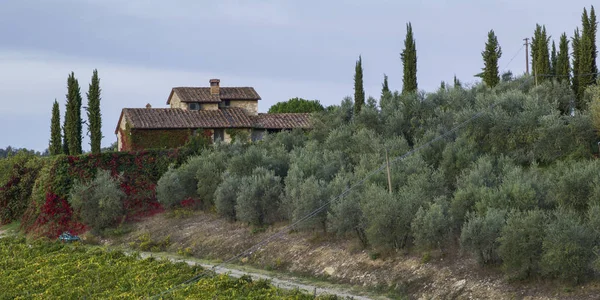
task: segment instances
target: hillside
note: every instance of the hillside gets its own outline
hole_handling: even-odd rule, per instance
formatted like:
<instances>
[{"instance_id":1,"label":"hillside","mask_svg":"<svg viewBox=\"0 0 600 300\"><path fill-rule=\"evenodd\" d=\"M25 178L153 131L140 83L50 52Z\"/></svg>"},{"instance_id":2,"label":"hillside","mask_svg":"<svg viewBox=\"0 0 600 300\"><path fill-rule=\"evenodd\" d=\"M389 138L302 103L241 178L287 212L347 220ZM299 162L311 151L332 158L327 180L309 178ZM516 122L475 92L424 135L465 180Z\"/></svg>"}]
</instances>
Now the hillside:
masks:
<instances>
[{"instance_id":1,"label":"hillside","mask_svg":"<svg viewBox=\"0 0 600 300\"><path fill-rule=\"evenodd\" d=\"M312 115L311 131L287 131L267 135L263 141L206 144L196 141L180 149L121 152L42 158L24 152L0 161L0 222L20 221L22 230L32 236L55 238L64 230L84 234L94 240L119 235L130 225L138 228L120 243L146 251L168 248L175 252L192 253L201 258L226 259L249 250L248 263L316 276L324 276L349 283L390 288L402 294L446 297L456 294L478 298L523 296L584 298L595 290L600 270L600 257L595 247L600 241L600 167L595 124L599 124L600 88L591 86L579 104L571 110L572 89L563 82L548 80L536 85L530 76L513 79L508 77L492 90L484 85L445 87L432 94L385 92L378 102L371 97L357 113L351 99ZM265 245L259 242L281 229L282 242ZM196 216L181 220L165 215Z\"/></svg>"},{"instance_id":2,"label":"hillside","mask_svg":"<svg viewBox=\"0 0 600 300\"><path fill-rule=\"evenodd\" d=\"M600 292L600 286L596 281L573 289L570 285L554 281L508 282L499 270L484 269L477 265L477 261L465 254L454 252L443 254L435 251L427 262L416 252L400 252L378 253L364 249L355 241L318 236L310 232L293 232L284 235L249 255L234 261L234 265L247 265L284 274L292 274L360 287L391 297L407 296L412 299L594 299ZM229 222L212 214L197 213L183 218L161 214L134 225L131 232L121 237L104 240L104 245L132 247L139 250L140 241L153 241L157 243L168 239L170 244L159 250L174 253L185 253L190 256L218 261L226 260L276 232L282 226L275 226L264 232L253 232L249 226Z\"/></svg>"}]
</instances>

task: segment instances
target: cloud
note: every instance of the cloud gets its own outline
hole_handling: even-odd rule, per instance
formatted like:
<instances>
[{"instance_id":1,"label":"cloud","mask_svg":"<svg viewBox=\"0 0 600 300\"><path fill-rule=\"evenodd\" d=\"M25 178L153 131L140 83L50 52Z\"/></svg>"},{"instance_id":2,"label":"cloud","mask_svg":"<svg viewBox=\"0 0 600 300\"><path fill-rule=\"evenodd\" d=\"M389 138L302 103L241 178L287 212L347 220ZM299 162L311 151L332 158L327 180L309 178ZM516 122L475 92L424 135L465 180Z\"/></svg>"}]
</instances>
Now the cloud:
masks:
<instances>
[{"instance_id":1,"label":"cloud","mask_svg":"<svg viewBox=\"0 0 600 300\"><path fill-rule=\"evenodd\" d=\"M109 10L114 13L139 18L173 22L194 23L198 20L211 20L220 22L235 23L252 23L268 25L286 25L289 19L289 10L284 1L272 0L249 1L237 0L202 1L176 0L171 1L141 0L130 0L126 1L118 0L59 0L63 2L78 3L83 2L105 10Z\"/></svg>"},{"instance_id":2,"label":"cloud","mask_svg":"<svg viewBox=\"0 0 600 300\"><path fill-rule=\"evenodd\" d=\"M166 107L166 101L172 87L179 86L207 86L210 78L220 78L223 86L253 86L263 99L259 103L259 111L266 112L271 105L295 97L318 99L325 105L338 104L342 98L352 91L352 83L338 84L334 82L306 80L302 81L273 77L241 76L233 73L205 71L201 72L193 72L116 64L101 61L87 60L43 52L16 52L0 51L0 80L3 84L0 94L3 104L0 108L0 128L12 128L17 122L27 128L21 131L13 130L3 131L0 137L0 148L10 145L41 150L46 149L49 136L48 129L52 104L56 97L60 105L61 113L64 114L67 75L73 70L78 78L84 100L83 107L87 101L86 94L93 69L97 68L101 79L102 97L101 106L103 121L103 145L108 145L116 140L114 132L121 109L127 107L144 107L148 102L154 107ZM87 138L84 138L84 149L89 148Z\"/></svg>"}]
</instances>

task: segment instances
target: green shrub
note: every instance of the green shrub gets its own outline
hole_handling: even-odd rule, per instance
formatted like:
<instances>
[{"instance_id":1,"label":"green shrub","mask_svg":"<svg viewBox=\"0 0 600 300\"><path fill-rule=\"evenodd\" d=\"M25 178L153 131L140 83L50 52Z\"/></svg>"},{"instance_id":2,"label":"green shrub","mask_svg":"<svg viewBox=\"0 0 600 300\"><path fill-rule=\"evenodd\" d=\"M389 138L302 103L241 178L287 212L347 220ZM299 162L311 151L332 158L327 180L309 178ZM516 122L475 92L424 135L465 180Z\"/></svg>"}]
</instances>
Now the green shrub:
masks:
<instances>
[{"instance_id":1,"label":"green shrub","mask_svg":"<svg viewBox=\"0 0 600 300\"><path fill-rule=\"evenodd\" d=\"M536 190L534 187L536 183L533 179L535 174L531 171L525 173L520 166L511 166L506 166L502 173L501 182L496 189L487 189L487 194L476 203L476 208L479 213L484 213L488 208L507 209L514 209L522 211L529 210L537 208L539 201Z\"/></svg>"},{"instance_id":2,"label":"green shrub","mask_svg":"<svg viewBox=\"0 0 600 300\"><path fill-rule=\"evenodd\" d=\"M313 175L300 183L294 196L286 195L286 197L294 197L287 201L291 201L293 207L292 216L292 222L298 221L314 211L321 208L321 211L309 219L299 224L297 228L306 229L320 229L324 231L326 230L327 220L327 208L326 203L329 199L328 197L326 184L321 180L317 180Z\"/></svg>"},{"instance_id":3,"label":"green shrub","mask_svg":"<svg viewBox=\"0 0 600 300\"><path fill-rule=\"evenodd\" d=\"M22 150L16 154L0 160L0 190L0 224L7 224L19 219L24 213L29 203L33 188L35 182L39 172L43 165L43 160L26 151Z\"/></svg>"},{"instance_id":4,"label":"green shrub","mask_svg":"<svg viewBox=\"0 0 600 300\"><path fill-rule=\"evenodd\" d=\"M323 111L324 107L320 104L319 100L308 100L301 98L296 97L290 99L287 101L279 102L275 104L269 108L268 113L307 113Z\"/></svg>"},{"instance_id":5,"label":"green shrub","mask_svg":"<svg viewBox=\"0 0 600 300\"><path fill-rule=\"evenodd\" d=\"M377 248L390 249L400 249L405 247L410 233L410 224L414 213L410 211L407 198L401 198L394 194L390 194L388 190L379 186L372 184L365 188L362 201L366 227L365 231L368 242Z\"/></svg>"},{"instance_id":6,"label":"green shrub","mask_svg":"<svg viewBox=\"0 0 600 300\"><path fill-rule=\"evenodd\" d=\"M446 199L442 198L439 198L427 208L420 207L411 225L412 234L414 238L415 245L423 249L440 248L444 242L448 240L451 229L451 220L448 214L449 205Z\"/></svg>"},{"instance_id":7,"label":"green shrub","mask_svg":"<svg viewBox=\"0 0 600 300\"><path fill-rule=\"evenodd\" d=\"M594 251L595 257L593 264L593 267L596 272L600 272L600 246L598 246L600 239L600 205L595 204L590 207L587 216L587 225L592 231L594 235L595 243Z\"/></svg>"},{"instance_id":8,"label":"green shrub","mask_svg":"<svg viewBox=\"0 0 600 300\"><path fill-rule=\"evenodd\" d=\"M563 209L558 209L554 215L554 220L549 223L543 243L543 252L541 264L543 274L553 278L557 278L574 283L579 283L590 273L593 256L593 248L595 240L595 234L586 225L581 222L581 218L575 213L571 211Z\"/></svg>"},{"instance_id":9,"label":"green shrub","mask_svg":"<svg viewBox=\"0 0 600 300\"><path fill-rule=\"evenodd\" d=\"M224 173L222 182L217 188L215 192L215 205L217 213L221 215L226 217L231 220L235 220L236 214L235 208L236 204L237 195L239 190L240 181L240 177L232 176L228 173Z\"/></svg>"},{"instance_id":10,"label":"green shrub","mask_svg":"<svg viewBox=\"0 0 600 300\"><path fill-rule=\"evenodd\" d=\"M227 156L225 152L219 151L213 151L209 152L205 151L201 156L194 160L195 168L197 170L195 175L197 182L197 195L205 208L210 208L215 202L215 192L222 181L222 173L227 169Z\"/></svg>"},{"instance_id":11,"label":"green shrub","mask_svg":"<svg viewBox=\"0 0 600 300\"><path fill-rule=\"evenodd\" d=\"M197 191L198 181L196 177L201 160L201 157L193 157L185 164L177 168L170 167L157 182L156 191L157 199L164 207L169 208L179 206L183 200L190 198L197 199L198 197Z\"/></svg>"},{"instance_id":12,"label":"green shrub","mask_svg":"<svg viewBox=\"0 0 600 300\"><path fill-rule=\"evenodd\" d=\"M587 212L590 201L600 202L594 197L600 196L595 192L598 190L597 183L600 178L600 164L596 161L582 161L580 162L565 162L558 163L555 167L554 180L554 184L549 195L553 196L553 201L562 206L573 209L582 214Z\"/></svg>"},{"instance_id":13,"label":"green shrub","mask_svg":"<svg viewBox=\"0 0 600 300\"><path fill-rule=\"evenodd\" d=\"M597 242L598 241L600 241L600 204L593 204L595 205L591 205L588 211L587 216L587 224L590 229L595 233Z\"/></svg>"},{"instance_id":14,"label":"green shrub","mask_svg":"<svg viewBox=\"0 0 600 300\"><path fill-rule=\"evenodd\" d=\"M451 202L450 213L458 228L463 224L468 213L474 210L475 203L489 192L487 188L497 186L497 179L494 175L492 162L490 158L485 156L477 160L469 169L464 170L462 174L458 179L458 187Z\"/></svg>"},{"instance_id":15,"label":"green shrub","mask_svg":"<svg viewBox=\"0 0 600 300\"><path fill-rule=\"evenodd\" d=\"M524 212L514 212L508 215L506 224L502 229L501 234L498 240L500 244L498 251L499 255L503 262L503 269L512 277L523 279L540 274L540 262L542 254L542 245L545 234L545 229L547 222L547 217L545 212L538 210Z\"/></svg>"},{"instance_id":16,"label":"green shrub","mask_svg":"<svg viewBox=\"0 0 600 300\"><path fill-rule=\"evenodd\" d=\"M304 146L307 140L307 136L302 129L296 129L289 131L284 131L274 134L270 134L266 135L262 141L267 148L272 148L276 147L283 146L286 152L290 152L295 148L299 148Z\"/></svg>"},{"instance_id":17,"label":"green shrub","mask_svg":"<svg viewBox=\"0 0 600 300\"><path fill-rule=\"evenodd\" d=\"M461 231L461 247L475 255L481 264L489 264L498 263L500 260L498 253L499 242L498 241L501 231L505 224L506 212L502 210L490 209L484 215L470 214Z\"/></svg>"},{"instance_id":18,"label":"green shrub","mask_svg":"<svg viewBox=\"0 0 600 300\"><path fill-rule=\"evenodd\" d=\"M264 161L266 160L267 154L267 150L256 145L251 145L244 151L239 155L232 156L227 170L231 175L240 177L247 176L251 175L254 169L258 167L264 166Z\"/></svg>"},{"instance_id":19,"label":"green shrub","mask_svg":"<svg viewBox=\"0 0 600 300\"><path fill-rule=\"evenodd\" d=\"M350 233L355 233L364 247L368 244L367 238L365 232L365 221L361 204L361 199L363 199L363 193L361 188L357 188L340 198L336 199L330 204L330 208L328 214L328 222L329 230L336 233L341 236ZM351 174L343 172L339 172L334 179L330 182L328 187L331 197L336 197L350 187L352 178Z\"/></svg>"},{"instance_id":20,"label":"green shrub","mask_svg":"<svg viewBox=\"0 0 600 300\"><path fill-rule=\"evenodd\" d=\"M87 183L81 182L76 183L73 187L69 199L69 203L79 215L84 223L90 227L94 233L99 233L104 229L114 225L118 219L124 215L123 201L125 197L124 192L120 190L119 181L111 177L110 172L105 170L99 170L95 179Z\"/></svg>"},{"instance_id":21,"label":"green shrub","mask_svg":"<svg viewBox=\"0 0 600 300\"><path fill-rule=\"evenodd\" d=\"M282 192L281 179L273 174L274 172L261 167L254 169L250 176L243 177L241 180L235 208L237 219L258 226L272 223L280 219L279 209Z\"/></svg>"}]
</instances>

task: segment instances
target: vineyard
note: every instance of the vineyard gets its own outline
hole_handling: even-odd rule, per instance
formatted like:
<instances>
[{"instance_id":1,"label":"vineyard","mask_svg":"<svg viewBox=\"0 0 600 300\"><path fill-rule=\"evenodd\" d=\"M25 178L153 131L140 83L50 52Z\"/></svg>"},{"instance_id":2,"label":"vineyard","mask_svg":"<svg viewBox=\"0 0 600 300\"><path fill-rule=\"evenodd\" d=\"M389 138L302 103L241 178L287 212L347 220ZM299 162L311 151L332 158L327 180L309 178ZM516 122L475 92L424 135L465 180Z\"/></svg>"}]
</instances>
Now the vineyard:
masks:
<instances>
[{"instance_id":1,"label":"vineyard","mask_svg":"<svg viewBox=\"0 0 600 300\"><path fill-rule=\"evenodd\" d=\"M89 247L77 244L63 244L45 241L30 241L20 237L5 237L0 239L0 283L1 299L106 299L110 298L129 299L149 298L165 291L203 272L202 268L182 263L174 263L164 260L157 260L153 258L142 259L137 255L127 255L121 252ZM285 291L277 289L266 281L254 281L248 277L232 278L225 275L203 277L198 282L175 289L163 295L164 299L290 299L314 299L311 295L305 294L298 291Z\"/></svg>"}]
</instances>

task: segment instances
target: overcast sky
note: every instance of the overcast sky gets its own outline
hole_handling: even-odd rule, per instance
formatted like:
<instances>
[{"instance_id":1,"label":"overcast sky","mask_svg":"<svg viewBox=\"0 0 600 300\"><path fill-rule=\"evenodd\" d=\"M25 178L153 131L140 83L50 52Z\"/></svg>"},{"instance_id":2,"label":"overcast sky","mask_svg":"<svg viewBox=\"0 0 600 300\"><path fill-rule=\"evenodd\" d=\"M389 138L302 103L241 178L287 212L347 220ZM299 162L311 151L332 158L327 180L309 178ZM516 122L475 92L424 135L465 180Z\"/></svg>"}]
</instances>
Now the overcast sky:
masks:
<instances>
[{"instance_id":1,"label":"overcast sky","mask_svg":"<svg viewBox=\"0 0 600 300\"><path fill-rule=\"evenodd\" d=\"M454 74L464 82L476 82L474 75L482 69L481 52L490 29L495 29L503 52L499 67L521 75L525 70L523 39L532 35L536 23L545 24L551 37L557 40L563 31L570 35L579 26L582 9L591 5L593 1L525 0L381 1L241 0L1 0L0 9L0 146L26 147L41 151L48 147L50 116L53 100L57 99L64 114L67 75L73 70L80 83L84 101L93 69L97 68L101 79L104 146L116 141L114 130L122 107L142 107L149 103L154 107L164 107L171 88L175 86L207 86L210 78L220 78L222 86L253 86L261 96L259 111L266 112L272 104L294 97L320 100L324 105L339 104L342 98L353 94L353 77L355 61L362 54L366 94L379 97L383 73L388 74L391 89L401 90L402 64L400 58L407 22L412 22L417 47L419 89L433 92L442 80L451 82ZM90 148L86 137L84 150Z\"/></svg>"}]
</instances>

